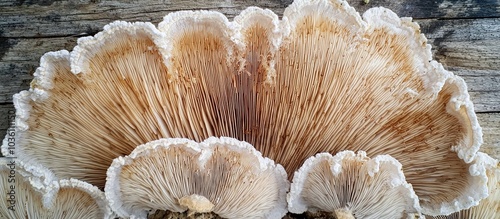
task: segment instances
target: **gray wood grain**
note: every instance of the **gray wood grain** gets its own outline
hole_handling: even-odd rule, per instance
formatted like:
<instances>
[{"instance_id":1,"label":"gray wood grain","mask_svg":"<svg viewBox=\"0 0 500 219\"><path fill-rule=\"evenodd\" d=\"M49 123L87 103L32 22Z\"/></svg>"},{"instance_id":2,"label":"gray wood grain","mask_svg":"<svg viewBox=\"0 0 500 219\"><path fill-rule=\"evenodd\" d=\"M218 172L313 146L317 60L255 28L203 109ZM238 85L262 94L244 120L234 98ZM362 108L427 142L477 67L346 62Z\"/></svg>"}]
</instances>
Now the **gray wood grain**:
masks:
<instances>
[{"instance_id":1,"label":"gray wood grain","mask_svg":"<svg viewBox=\"0 0 500 219\"><path fill-rule=\"evenodd\" d=\"M188 1L184 0L178 1L52 1L48 0L41 4L35 1L26 1L20 4L5 2L5 6L0 8L0 16L4 18L0 22L0 37L43 37L66 36L86 34L94 34L100 30L104 25L116 20L137 21L152 22L156 23L160 22L165 15L171 12L181 10L213 10L221 12L231 18L247 7L255 5L271 9L281 15L287 3L275 0L259 1Z\"/></svg>"},{"instance_id":2,"label":"gray wood grain","mask_svg":"<svg viewBox=\"0 0 500 219\"><path fill-rule=\"evenodd\" d=\"M12 95L22 90L30 89L29 88L30 83L33 78L32 76L39 64L41 56L47 52L52 51L56 51L64 49L71 50L76 44L77 37L57 37L55 38L8 38L4 48L7 48L0 53L0 103L12 103Z\"/></svg>"},{"instance_id":3,"label":"gray wood grain","mask_svg":"<svg viewBox=\"0 0 500 219\"><path fill-rule=\"evenodd\" d=\"M2 141L8 128L12 126L14 121L11 119L12 115L15 115L15 110L13 104L3 104L5 105L0 105L0 134Z\"/></svg>"},{"instance_id":4,"label":"gray wood grain","mask_svg":"<svg viewBox=\"0 0 500 219\"><path fill-rule=\"evenodd\" d=\"M500 18L493 18L491 19L471 19L449 20L422 20L418 21L424 33L433 47L434 58L444 65L447 69L464 78L468 85L468 89L475 105L476 112L500 112Z\"/></svg>"},{"instance_id":5,"label":"gray wood grain","mask_svg":"<svg viewBox=\"0 0 500 219\"><path fill-rule=\"evenodd\" d=\"M207 0L199 1L177 0L153 1L102 1L96 0L68 1L45 0L41 1L0 1L0 37L37 37L66 36L84 34L94 34L106 24L116 20L160 22L163 16L172 11L185 10L214 10L222 12L231 18L248 6L257 6L271 9L281 16L285 7L293 1L289 0L224 1L213 1ZM356 8L361 13L369 8L381 6L391 9L401 16L419 18L473 18L500 17L500 4L495 0L446 1L448 0L426 1L402 0L398 1L388 0L374 0L367 4L363 4L361 0L349 0L349 4Z\"/></svg>"},{"instance_id":6,"label":"gray wood grain","mask_svg":"<svg viewBox=\"0 0 500 219\"><path fill-rule=\"evenodd\" d=\"M478 118L479 122L483 130L483 138L484 142L481 147L481 151L484 152L497 159L500 159L500 113L479 113Z\"/></svg>"}]
</instances>

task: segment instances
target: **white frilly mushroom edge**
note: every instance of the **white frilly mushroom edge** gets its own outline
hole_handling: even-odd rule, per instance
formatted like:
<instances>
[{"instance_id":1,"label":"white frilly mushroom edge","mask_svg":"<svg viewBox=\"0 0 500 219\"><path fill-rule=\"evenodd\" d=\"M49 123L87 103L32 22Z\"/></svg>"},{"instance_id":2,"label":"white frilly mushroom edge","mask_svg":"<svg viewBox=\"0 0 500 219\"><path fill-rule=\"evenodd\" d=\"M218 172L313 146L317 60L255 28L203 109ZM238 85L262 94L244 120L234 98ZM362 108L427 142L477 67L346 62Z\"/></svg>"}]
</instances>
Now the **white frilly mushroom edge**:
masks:
<instances>
[{"instance_id":1,"label":"white frilly mushroom edge","mask_svg":"<svg viewBox=\"0 0 500 219\"><path fill-rule=\"evenodd\" d=\"M265 158L248 143L229 138L218 138L212 137L200 143L180 138L156 140L137 147L130 155L115 159L108 170L105 191L106 196L113 210L121 217L140 218L147 218L149 211L162 210L169 210L175 212L205 213L213 212L224 218L261 218L278 219L283 217L287 212L285 199L289 186L287 175L282 166L269 159Z\"/></svg>"},{"instance_id":2,"label":"white frilly mushroom edge","mask_svg":"<svg viewBox=\"0 0 500 219\"><path fill-rule=\"evenodd\" d=\"M431 48L418 25L409 18L400 18L390 10L383 8L371 8L361 16L343 0L295 0L285 11L281 21L273 11L253 7L247 8L231 22L222 13L207 11L184 11L167 14L158 26L145 22L132 23L119 21L106 25L103 31L93 36L78 39L78 44L72 52L65 51L49 52L42 57L30 89L16 94L13 99L16 111L15 128L16 148L9 148L10 136L6 136L1 147L4 156L15 155L36 178L32 179L32 186L38 190L54 182L59 186L88 187L73 180L82 180L100 187L106 184L106 192L114 210L123 215L137 214L141 217L145 216L145 211L123 207L118 179L122 166L130 164L135 157L145 156L154 144L149 142L163 138L188 138L199 142L211 136L243 136L241 141L248 141L266 156L283 165L288 174L293 173L304 160L320 151L334 153L338 151L362 149L370 156L387 153L401 163L408 182L419 175L405 169L415 167L409 160L427 160L427 157L417 156L410 158L394 147L385 149L363 148L363 144L342 148L329 148L325 142L343 139L340 133L345 136L359 136L352 133L334 132L336 127L350 127L350 123L342 124L344 120L362 118L343 116L338 120L332 114L339 113L331 102L303 114L324 116L314 122L328 127L311 134L310 140L301 135L312 120L304 120L289 126L282 125L291 120L295 121L307 117L302 115L272 116L256 126L264 130L253 136L230 132L238 129L230 125L246 123L250 119L222 125L216 122L227 122L224 118L216 120L216 116L234 116L235 112L204 112L196 115L184 107L202 108L208 105L200 106L183 103L178 87L168 90L176 100L162 100L167 85L184 80L178 66L174 43L188 30L202 29L218 38L226 50L227 67L237 63L237 76L251 63L239 56L249 49L243 32L253 25L258 24L266 29L264 38L268 40L269 52L265 62L263 86L271 87L290 80L278 81L279 77L288 73L278 72L279 68L286 69L276 59L306 17L320 18L343 28L352 38L345 50L351 55L369 40L371 33L381 30L387 35L401 37L405 46L414 55L403 60L412 67L409 78L418 76L423 88L405 87L402 92L392 96L396 100L423 100L428 97L437 102L442 91L450 96L445 104L446 112L457 120L463 134L448 149L435 146L436 150L454 153L467 169L467 176L460 179L464 188L455 196L438 203L424 195L419 198L422 213L430 215L445 215L475 206L488 195L486 167L493 165L487 155L477 155L483 141L481 129L463 79L444 69L442 65L432 59ZM115 41L124 42L139 39L152 42L147 51L160 53L159 63L130 67L138 71L145 70L138 77L160 78L152 68L160 66L170 70L164 85L135 78L130 79L140 91L130 96L107 95L113 91L122 92L130 88L111 87L101 90L91 85L96 74L91 69L100 60L94 60L101 52L114 46ZM286 111L288 102L282 100L269 89L259 93L254 90L248 96L263 95L263 103L269 99L268 113ZM268 167L272 161L262 158L260 154L244 145L240 151L259 158L260 168ZM211 139L199 144L192 142L186 143L194 152L210 151ZM117 81L126 78L117 66L111 66L115 75L103 75ZM80 103L70 95L85 96L87 90L89 94L98 93L103 97L87 97L88 102ZM380 121L367 115L365 119L374 127L362 127L356 130L370 132ZM137 96L146 94L158 96L142 98L149 101L147 107L133 101ZM199 75L187 80L194 86L202 83ZM228 104L227 109L240 110L245 107L238 103ZM384 65L381 60L367 60L366 66ZM378 133L370 140L363 143L373 143L387 133ZM125 121L119 120L129 115L129 109L141 109ZM181 121L174 113L183 113L188 116L187 121ZM51 202L53 195L44 195L44 205ZM65 81L60 78L62 74L73 77L74 81ZM419 183L413 183L416 195L422 190ZM106 119L115 122L114 126L99 124ZM58 91L59 86L70 87L75 90ZM283 205L280 201L277 215L283 214ZM205 157L201 156L199 162L201 168L209 153ZM108 182L105 182L107 168L112 161L112 165L108 172ZM284 187L276 191L281 195L287 183L281 182ZM91 111L82 106L93 107L102 111ZM50 122L66 124L63 128L51 124ZM302 110L297 107L288 110L293 113ZM65 112L55 112L53 106L59 109L64 108ZM296 95L298 102L308 99ZM331 91L336 89L326 86L323 91ZM280 165L276 165L277 173L282 174ZM296 135L290 135L287 130L297 131ZM127 158L112 159L131 153ZM310 109L315 104L306 104L305 108ZM424 149L434 150L435 144ZM109 81L99 81L104 84L114 84ZM205 96L189 98L210 99ZM64 118L70 114L78 118ZM201 124L194 124L192 120L199 120ZM390 71L398 66L387 66ZM304 68L313 74L314 69ZM386 104L382 100L377 107ZM88 136L84 139L73 136ZM427 181L438 182L438 178ZM236 82L230 79L220 81ZM350 112L359 110L343 109ZM230 88L236 86L228 82ZM312 89L297 90L306 92ZM345 98L335 96L329 98Z\"/></svg>"},{"instance_id":3,"label":"white frilly mushroom edge","mask_svg":"<svg viewBox=\"0 0 500 219\"><path fill-rule=\"evenodd\" d=\"M379 155L371 159L367 157L365 152L360 151L356 154L351 151L341 151L334 156L328 153L321 153L308 159L304 164L295 174L287 197L289 211L293 213L302 213L308 211L312 212L321 211L334 213L337 218L406 218L421 211L418 199L411 185L407 183L402 170L402 165L395 159L388 155Z\"/></svg>"},{"instance_id":4,"label":"white frilly mushroom edge","mask_svg":"<svg viewBox=\"0 0 500 219\"><path fill-rule=\"evenodd\" d=\"M27 166L23 163L11 158L2 157L0 160L0 191L6 195L0 202L0 218L65 218L69 219L92 218L101 218L110 219L116 217L110 208L103 192L96 187L82 181L74 179L50 180L50 173L42 168L34 168Z\"/></svg>"}]
</instances>

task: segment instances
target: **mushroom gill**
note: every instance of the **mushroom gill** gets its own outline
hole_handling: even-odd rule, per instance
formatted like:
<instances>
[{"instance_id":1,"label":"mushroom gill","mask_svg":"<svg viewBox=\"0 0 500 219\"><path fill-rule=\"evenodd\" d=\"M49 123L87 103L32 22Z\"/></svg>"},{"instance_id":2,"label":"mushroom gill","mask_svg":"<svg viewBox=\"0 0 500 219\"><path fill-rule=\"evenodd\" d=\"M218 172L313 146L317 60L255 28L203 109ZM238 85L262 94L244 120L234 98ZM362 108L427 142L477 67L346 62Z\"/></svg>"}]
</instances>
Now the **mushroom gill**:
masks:
<instances>
[{"instance_id":1,"label":"mushroom gill","mask_svg":"<svg viewBox=\"0 0 500 219\"><path fill-rule=\"evenodd\" d=\"M173 212L183 212L188 211L188 215L198 213L205 213L212 212L223 218L261 218L278 219L283 217L287 212L285 198L289 185L285 171L281 165L276 165L272 160L264 158L250 144L229 138L217 138L212 137L199 144L187 139L161 139L139 146L128 156L115 159L107 172L107 181L105 189L106 196L110 203L112 209L121 217L131 217L146 218L148 212L154 212L158 210L167 210Z\"/></svg>"},{"instance_id":2,"label":"mushroom gill","mask_svg":"<svg viewBox=\"0 0 500 219\"><path fill-rule=\"evenodd\" d=\"M70 219L93 218L113 218L111 211L105 200L104 193L96 187L76 179L53 181L49 179L50 173L44 174L43 168L36 168L34 173L30 172L31 167L26 167L14 159L0 158L0 191L3 197L0 201L0 218L61 218Z\"/></svg>"},{"instance_id":3,"label":"mushroom gill","mask_svg":"<svg viewBox=\"0 0 500 219\"><path fill-rule=\"evenodd\" d=\"M362 150L356 154L351 151L342 151L333 156L327 153L321 153L306 160L303 166L295 173L290 192L287 197L289 211L293 213L314 212L318 211L327 212L335 218L343 219L366 218L407 218L412 215L417 214L420 210L418 199L411 185L406 182L401 165L397 160L387 155L379 155L370 160Z\"/></svg>"},{"instance_id":4,"label":"mushroom gill","mask_svg":"<svg viewBox=\"0 0 500 219\"><path fill-rule=\"evenodd\" d=\"M485 197L486 183L481 180L485 173L471 175L469 168L482 141L481 132L464 81L446 70L432 59L430 48L417 25L408 18L401 18L385 8L371 8L362 17L343 0L317 1L297 0L287 8L281 21L272 11L249 7L231 22L221 13L204 11L187 11L168 14L157 28L149 23L113 22L94 37L81 38L73 52L61 51L47 54L42 58L30 90L21 92L14 97L17 114L16 127L18 135L16 152L23 161L47 166L57 177L81 179L101 187L105 185L105 173L114 158L129 154L136 146L161 138L188 138L199 142L211 136L226 136L250 143L265 156L283 165L289 176L309 157L319 152L336 153L343 150L366 151L368 157L386 153L401 162L408 182L412 184L421 202L423 212L433 215L446 214L470 207ZM5 142L1 150L8 151Z\"/></svg>"},{"instance_id":5,"label":"mushroom gill","mask_svg":"<svg viewBox=\"0 0 500 219\"><path fill-rule=\"evenodd\" d=\"M486 166L487 170L488 192L488 197L480 201L479 204L468 209L462 210L458 212L453 213L449 215L443 215L431 217L427 217L425 218L446 219L468 219L491 218L497 218L500 211L500 164L498 161L491 158L487 155L483 153L479 152L477 156L484 157L484 160L489 160Z\"/></svg>"}]
</instances>

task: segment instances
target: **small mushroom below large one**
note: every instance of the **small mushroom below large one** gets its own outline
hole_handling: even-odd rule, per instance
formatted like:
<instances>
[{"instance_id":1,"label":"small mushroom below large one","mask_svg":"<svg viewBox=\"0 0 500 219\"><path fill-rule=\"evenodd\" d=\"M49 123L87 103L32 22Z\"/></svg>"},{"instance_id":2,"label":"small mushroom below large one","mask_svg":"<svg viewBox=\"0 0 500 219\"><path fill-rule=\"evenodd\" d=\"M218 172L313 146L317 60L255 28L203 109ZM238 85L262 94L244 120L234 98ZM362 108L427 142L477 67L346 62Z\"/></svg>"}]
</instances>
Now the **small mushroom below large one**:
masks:
<instances>
[{"instance_id":1,"label":"small mushroom below large one","mask_svg":"<svg viewBox=\"0 0 500 219\"><path fill-rule=\"evenodd\" d=\"M26 167L15 159L9 158L0 158L0 191L2 195L0 202L0 218L7 218L11 219L18 218L58 218L71 219L94 218L112 218L113 215L105 200L104 193L96 187L82 181L73 179L69 180L51 180L50 173L41 168ZM35 174L25 169L33 170L38 174Z\"/></svg>"},{"instance_id":2,"label":"small mushroom below large one","mask_svg":"<svg viewBox=\"0 0 500 219\"><path fill-rule=\"evenodd\" d=\"M107 172L107 178L105 193L111 207L119 216L124 217L146 218L148 214L158 210L176 212L187 212L187 215L211 212L223 218L282 218L286 213L286 192L289 187L285 170L281 165L275 164L272 160L265 158L248 143L229 138L219 138L212 137L199 144L187 139L162 139L139 146L128 156L115 159Z\"/></svg>"},{"instance_id":3,"label":"small mushroom below large one","mask_svg":"<svg viewBox=\"0 0 500 219\"><path fill-rule=\"evenodd\" d=\"M322 153L308 159L299 170L295 173L291 188L287 198L289 211L293 213L314 212L330 212L333 217L338 219L371 218L405 218L419 212L420 208L418 199L411 185L407 183L403 174L401 164L395 159L387 155L379 155L372 159L368 158L365 152L360 151L357 155L351 151L342 151L333 156L328 153Z\"/></svg>"}]
</instances>

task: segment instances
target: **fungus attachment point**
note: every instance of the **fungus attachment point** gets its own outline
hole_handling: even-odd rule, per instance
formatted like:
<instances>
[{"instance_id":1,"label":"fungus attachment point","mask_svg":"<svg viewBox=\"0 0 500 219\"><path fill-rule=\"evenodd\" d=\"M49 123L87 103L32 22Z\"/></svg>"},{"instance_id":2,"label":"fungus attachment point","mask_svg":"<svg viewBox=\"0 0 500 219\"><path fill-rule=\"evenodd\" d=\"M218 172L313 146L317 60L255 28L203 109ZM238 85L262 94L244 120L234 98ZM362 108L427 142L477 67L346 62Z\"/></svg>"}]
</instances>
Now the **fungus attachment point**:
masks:
<instances>
[{"instance_id":1,"label":"fungus attachment point","mask_svg":"<svg viewBox=\"0 0 500 219\"><path fill-rule=\"evenodd\" d=\"M173 212L183 212L187 211L189 216L195 213L204 213L211 212L223 218L282 218L286 212L286 203L285 196L289 186L284 169L269 159L265 158L249 144L229 138L210 138L201 143L197 143L186 139L162 139L139 146L128 156L115 159L107 172L108 178L105 189L105 194L111 204L111 208L121 217L134 217L145 218L148 212L159 210L167 210Z\"/></svg>"},{"instance_id":2,"label":"fungus attachment point","mask_svg":"<svg viewBox=\"0 0 500 219\"><path fill-rule=\"evenodd\" d=\"M385 155L379 155L372 159L368 158L364 152L360 151L357 155L351 151L343 151L334 156L327 153L322 153L308 159L300 169L296 172L287 198L289 211L293 213L314 212L318 211L327 212L339 219L370 218L401 218L420 211L418 200L411 186L406 181L401 169L401 164L392 157Z\"/></svg>"},{"instance_id":3,"label":"fungus attachment point","mask_svg":"<svg viewBox=\"0 0 500 219\"><path fill-rule=\"evenodd\" d=\"M213 211L215 205L210 202L206 197L200 195L194 194L193 195L185 196L179 199L179 205L186 208L190 211L190 214L197 213L205 213Z\"/></svg>"},{"instance_id":4,"label":"fungus attachment point","mask_svg":"<svg viewBox=\"0 0 500 219\"><path fill-rule=\"evenodd\" d=\"M351 211L347 208L339 208L334 210L334 215L336 219L355 219L355 218Z\"/></svg>"}]
</instances>

